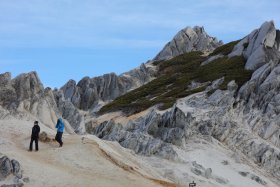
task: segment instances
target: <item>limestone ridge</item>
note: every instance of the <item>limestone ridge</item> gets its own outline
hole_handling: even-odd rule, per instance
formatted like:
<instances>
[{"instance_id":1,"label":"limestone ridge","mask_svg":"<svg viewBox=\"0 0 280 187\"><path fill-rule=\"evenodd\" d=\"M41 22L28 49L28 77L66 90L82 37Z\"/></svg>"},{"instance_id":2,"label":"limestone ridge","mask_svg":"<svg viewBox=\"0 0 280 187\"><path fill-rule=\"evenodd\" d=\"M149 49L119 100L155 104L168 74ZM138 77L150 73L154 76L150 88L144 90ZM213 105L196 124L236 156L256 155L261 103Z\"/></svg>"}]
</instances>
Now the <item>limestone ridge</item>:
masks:
<instances>
[{"instance_id":1,"label":"limestone ridge","mask_svg":"<svg viewBox=\"0 0 280 187\"><path fill-rule=\"evenodd\" d=\"M211 52L215 49L223 44L222 41L218 41L218 39L210 36L206 33L203 27L200 27L196 26L192 28L191 27L187 27L176 34L174 38L169 42L165 45L165 46L153 60L157 61L170 59L181 54L182 54L193 51Z\"/></svg>"},{"instance_id":2,"label":"limestone ridge","mask_svg":"<svg viewBox=\"0 0 280 187\"><path fill-rule=\"evenodd\" d=\"M10 73L0 74L0 83L1 89L0 102L3 107L9 110L28 111L34 116L38 116L40 120L49 126L54 127L58 114L62 114L62 117L68 122L76 133L85 133L85 116L88 112L92 114L96 111L103 105L126 93L147 83L155 78L157 74L157 68L151 63L146 63L135 69L120 75L119 76L113 73L93 78L86 77L77 83L71 80L59 89L53 90L49 88L44 88L36 72L20 75L12 80ZM273 22L267 22L257 29L243 39L235 46L233 51L228 56L242 55L247 59L246 68L253 67L258 67L265 63L265 68L272 70L277 64L279 50L280 32L275 29ZM192 28L188 27L178 33L171 42L168 43L155 59L167 59L172 57L168 51L173 50L172 55L175 56L190 51L200 50L204 52L211 51L222 44L215 38L208 36L205 32L203 28L199 27ZM251 80L240 89L239 99L248 98L249 90L253 89L253 81L256 89L257 85L256 81L263 81L257 78L268 74L261 75L262 69L255 71ZM256 102L252 97L251 103ZM258 60L249 60L254 58ZM259 54L258 51L264 52ZM251 86L249 89L245 87ZM175 43L177 47L174 48Z\"/></svg>"},{"instance_id":3,"label":"limestone ridge","mask_svg":"<svg viewBox=\"0 0 280 187\"><path fill-rule=\"evenodd\" d=\"M71 101L74 106L82 110L87 110L92 109L97 106L100 101L105 102L112 100L130 90L141 86L152 79L155 75L155 71L154 68L144 64L143 64L138 68L130 71L119 76L114 73L106 74L102 76L92 78L88 77L84 77L77 85L75 81L71 80L64 85L59 91L64 95L65 100Z\"/></svg>"},{"instance_id":4,"label":"limestone ridge","mask_svg":"<svg viewBox=\"0 0 280 187\"><path fill-rule=\"evenodd\" d=\"M89 131L104 139L117 141L124 147L132 149L137 153L147 155L155 155L168 159L177 157L175 146L184 149L189 139L199 136L209 137L219 141L238 154L243 156L250 161L272 175L276 180L280 181L280 127L279 123L280 117L280 52L279 48L280 42L280 31L276 30L273 21L263 23L260 28L255 30L236 44L232 51L225 57L242 56L246 59L245 68L255 71L250 80L243 85L239 90L234 80L228 83L227 90L217 90L212 93L207 93L207 90L178 100L172 108L164 112L159 112L153 109L149 110L146 115L124 124L111 124L115 121L106 121L95 127L88 125ZM212 81L211 88L220 81ZM217 58L224 58L219 53ZM210 60L206 63L214 62Z\"/></svg>"},{"instance_id":5,"label":"limestone ridge","mask_svg":"<svg viewBox=\"0 0 280 187\"><path fill-rule=\"evenodd\" d=\"M12 80L10 72L0 75L1 92L0 101L2 106L10 111L15 111L23 113L27 112L31 113L34 117L38 117L44 123L53 128L57 117L61 115L70 125L68 129L72 132L72 128L77 133L85 133L85 117L86 113L93 113L99 110L103 105L128 92L129 91L139 87L154 79L157 74L157 68L151 63L145 63L139 67L128 72L118 75L112 73L93 78L85 77L77 83L73 80L68 81L66 84L59 89L52 90L49 88L44 89L44 88L36 72L32 72L27 74L22 74ZM221 42L217 42L217 39L208 36L205 32L203 28L197 27L192 29L188 27L187 29L182 30L185 34L181 36L178 34L175 36L179 51L173 53L173 56L178 55L185 52L201 50L202 51L210 51L221 44ZM169 43L174 43L174 40ZM187 36L189 39L185 40Z\"/></svg>"},{"instance_id":6,"label":"limestone ridge","mask_svg":"<svg viewBox=\"0 0 280 187\"><path fill-rule=\"evenodd\" d=\"M77 133L81 133L85 132L84 123L84 115L82 111L86 111L93 112L98 111L101 106L105 103L111 101L117 97L122 95L130 90L137 88L148 82L154 78L156 73L155 67L148 64L142 64L140 67L120 75L119 76L114 73L106 74L102 76L92 78L88 77L85 77L77 83L73 80L68 81L62 88L58 90L54 90L56 101L58 108L64 118L67 119Z\"/></svg>"}]
</instances>

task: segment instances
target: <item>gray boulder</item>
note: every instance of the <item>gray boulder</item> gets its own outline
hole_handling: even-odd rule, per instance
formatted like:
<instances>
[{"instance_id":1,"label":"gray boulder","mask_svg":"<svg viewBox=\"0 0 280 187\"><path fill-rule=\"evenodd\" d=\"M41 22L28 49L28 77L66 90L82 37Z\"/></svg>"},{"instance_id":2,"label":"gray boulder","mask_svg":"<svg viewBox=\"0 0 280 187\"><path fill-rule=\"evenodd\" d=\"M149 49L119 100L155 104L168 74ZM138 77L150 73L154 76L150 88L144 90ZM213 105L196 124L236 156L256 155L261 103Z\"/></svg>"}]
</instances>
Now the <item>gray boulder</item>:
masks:
<instances>
[{"instance_id":1,"label":"gray boulder","mask_svg":"<svg viewBox=\"0 0 280 187\"><path fill-rule=\"evenodd\" d=\"M13 173L13 167L11 163L11 162L8 157L1 155L0 156L1 156L0 161L0 181L2 181L6 179L7 177Z\"/></svg>"},{"instance_id":2,"label":"gray boulder","mask_svg":"<svg viewBox=\"0 0 280 187\"><path fill-rule=\"evenodd\" d=\"M11 160L6 156L5 156L0 153L0 181L3 185L0 186L12 186L19 187L24 186L24 185L21 179L22 179L22 172L21 167L18 161L14 160L15 159ZM11 176L13 177L13 181L11 185L11 180L8 178ZM7 183L9 184L4 184Z\"/></svg>"},{"instance_id":3,"label":"gray boulder","mask_svg":"<svg viewBox=\"0 0 280 187\"><path fill-rule=\"evenodd\" d=\"M12 161L11 159L12 168L12 172L16 177L21 178L22 178L22 174L21 167L18 161L17 161L13 159Z\"/></svg>"}]
</instances>

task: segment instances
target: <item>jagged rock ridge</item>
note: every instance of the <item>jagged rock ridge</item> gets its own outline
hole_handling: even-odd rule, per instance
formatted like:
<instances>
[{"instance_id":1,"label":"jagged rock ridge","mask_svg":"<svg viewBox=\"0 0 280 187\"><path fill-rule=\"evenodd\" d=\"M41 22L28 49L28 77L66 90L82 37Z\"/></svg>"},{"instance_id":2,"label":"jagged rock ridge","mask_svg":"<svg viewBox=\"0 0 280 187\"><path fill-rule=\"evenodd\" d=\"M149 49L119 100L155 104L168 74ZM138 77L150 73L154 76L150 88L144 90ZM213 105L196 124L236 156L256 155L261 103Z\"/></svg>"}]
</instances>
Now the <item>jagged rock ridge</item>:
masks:
<instances>
[{"instance_id":1,"label":"jagged rock ridge","mask_svg":"<svg viewBox=\"0 0 280 187\"><path fill-rule=\"evenodd\" d=\"M266 22L258 29L254 31L236 44L232 52L227 57L239 56L242 55L246 60L245 68L255 71L250 80L239 89L235 82L231 81L228 85L227 90L220 90L214 85L223 83L223 78L212 82L212 87L216 87L211 94L204 91L179 100L172 109L163 113L151 109L148 114L126 124L118 124L112 125L113 121L105 122L94 127L89 123L89 130L104 139L117 141L123 146L134 150L135 152L146 155L155 155L170 159L170 157L176 158L176 152L171 146L185 147L185 142L192 137L198 135L209 136L221 142L239 155L243 155L249 160L274 176L279 182L280 178L280 135L279 116L280 112L279 107L279 94L280 89L279 72L280 55L279 44L279 30L275 29L274 22ZM155 145L156 149L152 146L147 146L147 140L151 145ZM223 55L218 54L217 58L223 58ZM215 60L211 60L206 63L210 63ZM164 147L168 147L168 149L161 149ZM147 137L143 141L143 137Z\"/></svg>"},{"instance_id":2,"label":"jagged rock ridge","mask_svg":"<svg viewBox=\"0 0 280 187\"><path fill-rule=\"evenodd\" d=\"M101 138L119 142L122 146L133 150L137 153L148 156L153 155L175 161L179 158L175 148L185 149L188 139L198 136L207 137L210 142L214 139L233 150L239 155L243 155L254 164L274 177L279 183L280 177L280 153L279 98L280 83L279 79L280 45L280 32L275 27L273 22L266 22L258 29L238 42L230 54L224 55L219 54L207 60L207 64L224 57L229 58L236 56L243 56L246 61L245 68L254 71L250 80L241 87L234 81L228 82L226 90L220 90L219 86L226 80L222 77L214 81L203 91L181 99L170 109L164 112L159 112L156 106L143 115L126 123L115 122L108 113L104 122L94 124L91 120L95 120L101 116L94 114L102 104L110 101L121 95L150 81L156 77L157 67L152 66L151 63L144 64L139 68L118 76L114 74L109 74L94 78L85 77L77 84L72 80L58 90L44 89L36 73L23 74L12 80L10 73L0 74L0 104L8 110L1 110L0 116L4 116L15 111L22 112L28 112L50 127L53 127L59 113L68 121L75 132L84 133L85 129ZM172 48L174 42L170 42L154 60L163 60L193 50L212 51L218 43L209 44L207 39L195 40L194 49L189 49L183 41L181 47ZM211 178L212 170L201 167L194 162L192 173L206 177ZM254 175L250 177L262 185L267 183ZM228 180L218 179L223 184L227 184ZM196 87L199 83L193 82L192 87ZM197 32L204 33L196 27ZM174 40L181 39L177 35ZM240 173L245 176L249 174Z\"/></svg>"},{"instance_id":3,"label":"jagged rock ridge","mask_svg":"<svg viewBox=\"0 0 280 187\"><path fill-rule=\"evenodd\" d=\"M174 38L168 43L165 46L154 59L156 61L163 60L167 60L169 59L188 52L195 51L211 52L215 49L223 44L222 41L218 41L218 39L210 36L206 33L203 27L201 27L195 26L194 28L188 27L187 27L176 34Z\"/></svg>"},{"instance_id":4,"label":"jagged rock ridge","mask_svg":"<svg viewBox=\"0 0 280 187\"><path fill-rule=\"evenodd\" d=\"M62 88L53 91L47 88L45 90L37 75L35 72L20 75L12 80L10 73L7 73L0 75L1 93L0 99L1 105L10 110L11 111L30 112L34 116L38 116L41 121L51 127L53 127L57 118L61 115L72 126L68 128L72 132L72 128L77 133L85 133L85 117L86 113L93 113L97 111L105 104L126 93L131 90L139 87L154 79L157 75L157 68L153 64L148 62L135 69L120 75L119 76L113 73L93 78L85 77L77 83L73 80L68 81ZM209 37L203 28L198 27L190 28L188 27L176 35L176 45L180 50L176 52L173 52L172 57L176 56L189 51L199 51L206 52L211 51L221 44L216 38ZM48 113L46 118L43 114ZM180 36L184 32L184 36ZM163 51L167 51L164 47Z\"/></svg>"}]
</instances>

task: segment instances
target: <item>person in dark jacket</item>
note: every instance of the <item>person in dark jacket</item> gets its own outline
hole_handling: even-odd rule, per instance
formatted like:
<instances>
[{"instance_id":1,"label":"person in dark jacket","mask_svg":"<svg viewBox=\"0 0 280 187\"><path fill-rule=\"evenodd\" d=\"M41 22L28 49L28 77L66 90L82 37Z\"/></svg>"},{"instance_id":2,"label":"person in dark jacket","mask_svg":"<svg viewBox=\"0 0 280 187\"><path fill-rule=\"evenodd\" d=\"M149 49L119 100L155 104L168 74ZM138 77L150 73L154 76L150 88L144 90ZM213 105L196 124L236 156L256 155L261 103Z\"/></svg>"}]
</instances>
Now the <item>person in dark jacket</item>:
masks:
<instances>
[{"instance_id":1,"label":"person in dark jacket","mask_svg":"<svg viewBox=\"0 0 280 187\"><path fill-rule=\"evenodd\" d=\"M60 145L61 148L63 146L62 137L64 130L64 124L62 119L60 117L57 121L56 127L57 129L57 133L55 139Z\"/></svg>"},{"instance_id":2,"label":"person in dark jacket","mask_svg":"<svg viewBox=\"0 0 280 187\"><path fill-rule=\"evenodd\" d=\"M32 129L31 139L30 144L29 151L32 151L33 147L33 143L35 140L35 147L37 152L39 150L38 143L39 136L40 130L40 128L38 124L38 121L36 121L35 120L34 125Z\"/></svg>"}]
</instances>

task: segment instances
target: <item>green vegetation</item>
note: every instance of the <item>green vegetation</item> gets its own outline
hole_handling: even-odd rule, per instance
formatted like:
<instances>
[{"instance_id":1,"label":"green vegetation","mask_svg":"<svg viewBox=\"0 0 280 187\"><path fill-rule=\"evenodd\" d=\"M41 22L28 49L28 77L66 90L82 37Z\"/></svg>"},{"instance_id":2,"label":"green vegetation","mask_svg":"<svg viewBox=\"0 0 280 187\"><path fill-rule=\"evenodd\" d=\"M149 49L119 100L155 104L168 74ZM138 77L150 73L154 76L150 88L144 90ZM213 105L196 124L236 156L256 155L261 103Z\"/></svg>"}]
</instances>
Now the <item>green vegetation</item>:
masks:
<instances>
[{"instance_id":1,"label":"green vegetation","mask_svg":"<svg viewBox=\"0 0 280 187\"><path fill-rule=\"evenodd\" d=\"M225 57L217 59L210 63L203 66L200 64L207 58L202 56L202 52L191 52L176 57L170 60L154 62L154 65L157 65L159 69L159 76L154 80L124 95L117 98L112 102L104 106L100 111L101 115L103 113L121 110L128 115L142 111L154 105L158 105L160 109L166 109L172 106L178 98L182 98L192 94L204 91L211 81L224 77L225 80L220 87L220 89L226 89L229 81L235 80L240 87L243 83L250 79L252 72L244 69L245 61L242 57L237 57L229 58ZM192 81L203 83L202 85L193 89L188 88Z\"/></svg>"},{"instance_id":2,"label":"green vegetation","mask_svg":"<svg viewBox=\"0 0 280 187\"><path fill-rule=\"evenodd\" d=\"M219 55L217 54L227 55L232 52L233 49L235 45L239 42L241 41L239 40L235 41L234 41L221 46L215 49L210 55L210 56Z\"/></svg>"}]
</instances>

